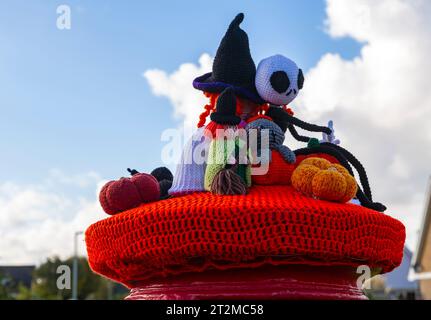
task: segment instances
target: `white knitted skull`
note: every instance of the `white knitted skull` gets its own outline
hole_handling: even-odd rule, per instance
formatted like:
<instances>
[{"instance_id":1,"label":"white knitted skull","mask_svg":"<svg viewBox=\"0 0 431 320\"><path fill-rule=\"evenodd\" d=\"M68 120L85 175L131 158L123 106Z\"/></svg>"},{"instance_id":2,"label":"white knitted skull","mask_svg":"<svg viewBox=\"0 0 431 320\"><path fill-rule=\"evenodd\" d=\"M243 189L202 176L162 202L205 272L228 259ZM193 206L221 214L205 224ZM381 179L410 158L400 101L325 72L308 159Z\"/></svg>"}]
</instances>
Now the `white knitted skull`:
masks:
<instances>
[{"instance_id":1,"label":"white knitted skull","mask_svg":"<svg viewBox=\"0 0 431 320\"><path fill-rule=\"evenodd\" d=\"M281 55L275 55L262 60L258 65L255 80L256 88L261 98L267 102L276 105L286 105L293 101L302 88L304 80L303 74L301 69L299 69L295 62Z\"/></svg>"}]
</instances>

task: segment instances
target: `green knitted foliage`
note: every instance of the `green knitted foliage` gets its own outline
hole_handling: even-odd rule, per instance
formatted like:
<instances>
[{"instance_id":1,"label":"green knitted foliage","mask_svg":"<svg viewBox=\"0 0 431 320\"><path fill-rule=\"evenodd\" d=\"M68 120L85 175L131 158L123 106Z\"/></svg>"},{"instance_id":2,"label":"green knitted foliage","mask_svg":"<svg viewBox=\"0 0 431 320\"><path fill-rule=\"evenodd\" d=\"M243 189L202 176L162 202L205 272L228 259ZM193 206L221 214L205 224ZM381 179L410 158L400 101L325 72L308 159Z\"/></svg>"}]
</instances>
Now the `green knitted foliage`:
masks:
<instances>
[{"instance_id":1,"label":"green knitted foliage","mask_svg":"<svg viewBox=\"0 0 431 320\"><path fill-rule=\"evenodd\" d=\"M308 147L311 148L315 147L320 145L320 143L318 139L316 138L310 138L309 142L308 143Z\"/></svg>"},{"instance_id":2,"label":"green knitted foliage","mask_svg":"<svg viewBox=\"0 0 431 320\"><path fill-rule=\"evenodd\" d=\"M236 138L235 141L229 141L225 139L215 139L210 143L209 151L205 173L205 179L204 184L205 190L209 191L211 190L211 186L215 176L228 164L228 154L234 153L236 147L241 144L239 138ZM251 186L251 166L247 164L245 172L245 182L248 188Z\"/></svg>"}]
</instances>

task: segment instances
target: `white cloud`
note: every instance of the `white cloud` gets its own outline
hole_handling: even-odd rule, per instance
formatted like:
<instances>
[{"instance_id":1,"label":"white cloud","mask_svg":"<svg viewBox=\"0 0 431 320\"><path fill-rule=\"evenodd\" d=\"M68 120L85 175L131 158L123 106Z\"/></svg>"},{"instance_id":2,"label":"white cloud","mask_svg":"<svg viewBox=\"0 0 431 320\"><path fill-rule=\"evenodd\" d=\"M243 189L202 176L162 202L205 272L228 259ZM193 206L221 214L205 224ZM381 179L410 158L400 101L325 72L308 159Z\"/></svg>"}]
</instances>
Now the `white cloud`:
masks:
<instances>
[{"instance_id":1,"label":"white cloud","mask_svg":"<svg viewBox=\"0 0 431 320\"><path fill-rule=\"evenodd\" d=\"M431 1L412 1L392 0L384 1L362 0L345 1L341 0L328 0L326 26L329 34L334 37L351 37L364 43L359 56L352 60L344 60L338 54L328 53L321 57L320 61L307 74L303 92L296 104L296 114L305 119L324 124L329 119L334 119L336 130L344 145L361 159L368 171L375 199L384 203L389 207L387 213L400 219L406 224L408 236L407 243L414 248L424 203L424 194L428 177L431 172L430 128L431 110L431 92L428 79L431 72L431 19Z\"/></svg>"},{"instance_id":2,"label":"white cloud","mask_svg":"<svg viewBox=\"0 0 431 320\"><path fill-rule=\"evenodd\" d=\"M408 179L410 175L410 169L407 161L401 157L402 156L398 154L394 157L393 161L388 168L388 173L400 179Z\"/></svg>"},{"instance_id":3,"label":"white cloud","mask_svg":"<svg viewBox=\"0 0 431 320\"><path fill-rule=\"evenodd\" d=\"M351 60L346 60L336 53L326 53L307 74L303 92L293 104L296 115L305 120L325 125L329 119L333 119L337 136L342 139L342 144L359 158L367 169L375 199L387 205L389 214L403 221L407 225L408 244L414 248L421 218L425 187L431 170L431 124L431 92L428 79L431 72L431 1L421 0L406 1L398 0L327 0L327 19L324 23L329 34L333 37L351 37L364 44L359 56ZM171 74L158 70L146 71L144 75L156 95L168 97L174 108L174 114L185 121L186 126L194 126L206 100L191 84L193 78L209 70L211 65L211 58L204 53L198 65L184 64ZM285 143L292 146L299 146L288 136Z\"/></svg>"},{"instance_id":4,"label":"white cloud","mask_svg":"<svg viewBox=\"0 0 431 320\"><path fill-rule=\"evenodd\" d=\"M59 170L52 170L46 181L39 185L19 185L15 183L7 182L0 184L0 264L12 264L41 263L47 256L58 255L65 258L73 254L73 237L75 231L84 231L90 224L108 216L103 212L98 202L97 197L99 191L104 182L95 172L73 175L68 175ZM71 184L81 188L87 188L93 190L90 197L85 197L71 193L67 188ZM85 255L85 246L82 235L78 253Z\"/></svg>"},{"instance_id":5,"label":"white cloud","mask_svg":"<svg viewBox=\"0 0 431 320\"><path fill-rule=\"evenodd\" d=\"M212 58L204 52L199 59L198 65L191 63L187 63L181 64L177 70L168 75L164 70L154 69L148 70L143 73L151 88L153 93L158 96L168 97L174 109L174 115L176 118L184 121L184 125L187 129L192 128L196 128L200 113L204 110L204 106L208 100L201 91L196 90L192 87L192 83L195 78L203 74L211 71L212 65Z\"/></svg>"},{"instance_id":6,"label":"white cloud","mask_svg":"<svg viewBox=\"0 0 431 320\"><path fill-rule=\"evenodd\" d=\"M84 173L72 175L65 174L64 172L58 169L50 169L49 176L47 182L52 183L59 183L67 185L75 186L80 188L84 188L96 183L102 179L97 172L92 171Z\"/></svg>"},{"instance_id":7,"label":"white cloud","mask_svg":"<svg viewBox=\"0 0 431 320\"><path fill-rule=\"evenodd\" d=\"M427 89L427 71L431 65L429 58L431 47L428 16L431 12L429 3L421 1L379 1L359 0L349 1L329 0L327 9L328 19L326 23L329 33L333 36L349 36L365 43L360 56L352 60L344 60L337 54L329 53L323 56L316 66L308 74L301 101L304 109L309 116L316 119L325 113L341 109L364 115L372 115L371 120L379 126L391 127L404 125L406 120L413 121L426 114L431 100L430 93Z\"/></svg>"}]
</instances>

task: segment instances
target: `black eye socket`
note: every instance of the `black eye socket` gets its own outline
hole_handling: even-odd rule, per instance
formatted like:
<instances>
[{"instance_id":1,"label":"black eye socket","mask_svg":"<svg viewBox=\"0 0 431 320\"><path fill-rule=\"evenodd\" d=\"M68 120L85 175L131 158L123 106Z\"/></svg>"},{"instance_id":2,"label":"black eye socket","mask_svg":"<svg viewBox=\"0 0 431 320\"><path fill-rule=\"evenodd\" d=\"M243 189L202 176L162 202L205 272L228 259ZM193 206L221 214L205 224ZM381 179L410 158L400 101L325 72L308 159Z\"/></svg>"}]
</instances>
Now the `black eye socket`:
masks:
<instances>
[{"instance_id":1,"label":"black eye socket","mask_svg":"<svg viewBox=\"0 0 431 320\"><path fill-rule=\"evenodd\" d=\"M301 69L299 69L298 78L298 89L302 89L303 87L304 82L304 78L303 73Z\"/></svg>"},{"instance_id":2,"label":"black eye socket","mask_svg":"<svg viewBox=\"0 0 431 320\"><path fill-rule=\"evenodd\" d=\"M285 71L277 71L272 74L270 78L270 82L272 87L276 92L281 93L285 92L289 87L290 85L290 81Z\"/></svg>"}]
</instances>

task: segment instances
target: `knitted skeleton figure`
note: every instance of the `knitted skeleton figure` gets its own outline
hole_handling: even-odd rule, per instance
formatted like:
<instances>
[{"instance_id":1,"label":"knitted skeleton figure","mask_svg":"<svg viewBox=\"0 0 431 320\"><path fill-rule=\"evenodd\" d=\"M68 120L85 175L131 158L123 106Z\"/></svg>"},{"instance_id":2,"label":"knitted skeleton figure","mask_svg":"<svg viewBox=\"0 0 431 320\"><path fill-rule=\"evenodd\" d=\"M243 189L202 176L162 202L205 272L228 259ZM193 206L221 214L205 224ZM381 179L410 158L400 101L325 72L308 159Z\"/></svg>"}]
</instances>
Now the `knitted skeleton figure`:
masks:
<instances>
[{"instance_id":1,"label":"knitted skeleton figure","mask_svg":"<svg viewBox=\"0 0 431 320\"><path fill-rule=\"evenodd\" d=\"M299 135L295 128L297 126L305 130L313 132L322 132L328 135L332 133L331 129L327 127L311 124L294 117L279 106L286 106L295 99L299 92L303 88L304 78L302 70L297 66L295 62L281 55L275 55L262 60L257 67L255 82L257 91L263 100L270 104L270 108L265 114L274 120L284 132L288 129L294 138L299 141L305 142L309 142L310 137L303 136Z\"/></svg>"},{"instance_id":2,"label":"knitted skeleton figure","mask_svg":"<svg viewBox=\"0 0 431 320\"><path fill-rule=\"evenodd\" d=\"M286 105L295 99L299 91L303 87L304 79L303 73L293 61L281 55L275 55L262 60L259 64L257 68L255 82L258 93L264 100L276 105Z\"/></svg>"},{"instance_id":3,"label":"knitted skeleton figure","mask_svg":"<svg viewBox=\"0 0 431 320\"><path fill-rule=\"evenodd\" d=\"M363 190L359 186L356 195L363 206L379 211L385 211L386 207L383 204L373 201L367 175L365 170L361 163L347 150L330 141L319 141L306 136L299 135L294 126L297 126L308 131L325 133L329 138L333 140L333 130L327 127L323 127L308 123L294 117L279 106L286 105L294 100L304 84L304 77L302 71L292 60L280 55L276 55L265 59L260 62L257 68L255 80L256 89L263 100L270 104L270 107L265 114L274 120L284 132L288 129L294 138L299 141L310 143L307 148L295 150L295 155L308 155L318 153L324 153L335 157L343 167L347 169L350 175L354 176L351 165L355 168L358 173Z\"/></svg>"}]
</instances>

